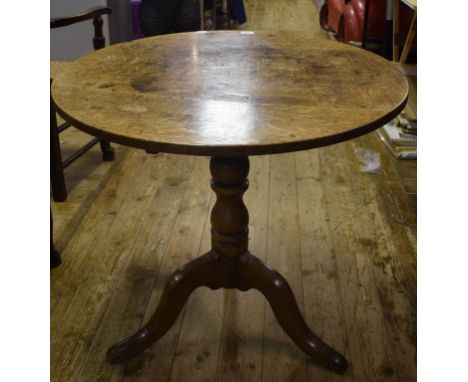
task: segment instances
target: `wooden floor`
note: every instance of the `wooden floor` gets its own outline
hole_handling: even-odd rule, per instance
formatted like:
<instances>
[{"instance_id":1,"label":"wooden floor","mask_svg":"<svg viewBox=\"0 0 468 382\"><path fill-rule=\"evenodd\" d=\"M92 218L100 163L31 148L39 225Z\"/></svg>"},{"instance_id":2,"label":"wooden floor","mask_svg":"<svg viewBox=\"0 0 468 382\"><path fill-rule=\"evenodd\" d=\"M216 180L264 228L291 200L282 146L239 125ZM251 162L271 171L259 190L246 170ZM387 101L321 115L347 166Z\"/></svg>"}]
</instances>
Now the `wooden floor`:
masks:
<instances>
[{"instance_id":1,"label":"wooden floor","mask_svg":"<svg viewBox=\"0 0 468 382\"><path fill-rule=\"evenodd\" d=\"M63 265L51 271L51 377L52 381L335 381L416 381L416 162L395 160L373 133L361 138L325 148L295 153L251 158L250 188L244 196L250 212L250 250L273 266L288 279L307 321L314 331L348 358L351 369L343 376L334 375L313 363L284 335L267 303L259 293L201 289L193 294L173 328L142 357L122 366L109 366L104 359L109 346L136 330L154 311L166 279L177 267L210 249L209 213L215 197L209 187L208 158L164 154L150 155L142 151L116 146L117 160L113 163L101 162L98 147L76 162L66 172L70 194L66 203L52 203L56 247L62 252ZM245 0L249 21L245 29L289 29L320 32L314 0ZM365 148L380 153L382 166L377 174L362 173L355 148ZM72 149L83 140L84 134L71 130L62 136L64 149ZM415 112L415 97L411 97L410 112Z\"/></svg>"}]
</instances>

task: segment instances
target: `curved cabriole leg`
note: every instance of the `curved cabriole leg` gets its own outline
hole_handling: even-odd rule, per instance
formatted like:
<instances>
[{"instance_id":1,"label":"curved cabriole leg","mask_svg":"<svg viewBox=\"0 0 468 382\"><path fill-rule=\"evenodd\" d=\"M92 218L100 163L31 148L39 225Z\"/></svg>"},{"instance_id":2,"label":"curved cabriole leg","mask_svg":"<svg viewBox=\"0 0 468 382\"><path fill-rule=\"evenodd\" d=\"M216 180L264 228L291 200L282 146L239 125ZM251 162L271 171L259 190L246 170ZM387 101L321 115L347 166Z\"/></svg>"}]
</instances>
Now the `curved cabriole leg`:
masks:
<instances>
[{"instance_id":1,"label":"curved cabriole leg","mask_svg":"<svg viewBox=\"0 0 468 382\"><path fill-rule=\"evenodd\" d=\"M131 336L112 346L107 353L107 358L109 363L113 364L125 361L142 352L153 343L163 336L171 327L176 320L191 293L197 288L202 286L206 286L212 289L217 289L221 287L219 267L219 256L212 252L208 253L192 261L172 274L167 283L162 294L159 304L155 312L147 324Z\"/></svg>"},{"instance_id":2,"label":"curved cabriole leg","mask_svg":"<svg viewBox=\"0 0 468 382\"><path fill-rule=\"evenodd\" d=\"M306 323L300 311L292 290L287 281L279 273L256 257L247 252L241 256L240 277L240 288L244 290L252 288L259 290L267 299L273 311L278 322L291 339L308 355L322 365L339 373L344 373L348 367L346 359L339 353L326 344L312 332Z\"/></svg>"}]
</instances>

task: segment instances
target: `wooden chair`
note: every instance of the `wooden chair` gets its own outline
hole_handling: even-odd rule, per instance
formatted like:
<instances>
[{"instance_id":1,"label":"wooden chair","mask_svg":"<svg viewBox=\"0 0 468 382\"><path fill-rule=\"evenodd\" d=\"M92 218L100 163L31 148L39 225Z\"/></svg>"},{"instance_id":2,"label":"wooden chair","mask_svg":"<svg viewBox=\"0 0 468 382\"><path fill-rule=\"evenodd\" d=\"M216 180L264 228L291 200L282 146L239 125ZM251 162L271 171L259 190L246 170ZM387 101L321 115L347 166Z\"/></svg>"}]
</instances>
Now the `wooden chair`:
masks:
<instances>
[{"instance_id":1,"label":"wooden chair","mask_svg":"<svg viewBox=\"0 0 468 382\"><path fill-rule=\"evenodd\" d=\"M50 210L50 268L54 268L60 265L61 264L61 260L60 253L55 249L53 239L53 221L52 210Z\"/></svg>"},{"instance_id":2,"label":"wooden chair","mask_svg":"<svg viewBox=\"0 0 468 382\"><path fill-rule=\"evenodd\" d=\"M50 174L53 198L57 202L65 201L67 197L67 193L64 175L64 169L72 163L79 157L99 142L103 156L103 161L110 161L114 160L114 151L108 141L95 138L64 160L62 160L59 137L59 133L70 127L70 123L66 122L57 127L56 113L51 96L50 109ZM87 20L93 20L94 30L93 46L95 50L105 47L105 40L102 27L103 25L102 15L111 13L110 7L98 6L89 9L79 14L73 16L56 18L50 20L50 29L63 27ZM51 72L51 76L54 76L56 70L60 70L60 63L53 63ZM50 79L52 84L53 78Z\"/></svg>"}]
</instances>

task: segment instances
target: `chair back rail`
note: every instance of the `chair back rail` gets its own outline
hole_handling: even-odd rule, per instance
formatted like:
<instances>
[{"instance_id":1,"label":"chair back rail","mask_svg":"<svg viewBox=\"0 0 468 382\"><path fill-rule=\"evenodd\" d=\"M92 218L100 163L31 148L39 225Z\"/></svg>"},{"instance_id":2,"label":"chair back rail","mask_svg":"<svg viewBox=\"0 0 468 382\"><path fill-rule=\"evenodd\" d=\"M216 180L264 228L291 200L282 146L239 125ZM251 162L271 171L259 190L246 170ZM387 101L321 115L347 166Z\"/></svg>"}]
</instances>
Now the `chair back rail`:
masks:
<instances>
[{"instance_id":1,"label":"chair back rail","mask_svg":"<svg viewBox=\"0 0 468 382\"><path fill-rule=\"evenodd\" d=\"M78 14L71 16L61 17L50 19L50 28L52 29L66 26L74 24L83 21L97 18L103 15L107 14L111 14L112 12L111 8L104 6L99 6L90 8Z\"/></svg>"}]
</instances>

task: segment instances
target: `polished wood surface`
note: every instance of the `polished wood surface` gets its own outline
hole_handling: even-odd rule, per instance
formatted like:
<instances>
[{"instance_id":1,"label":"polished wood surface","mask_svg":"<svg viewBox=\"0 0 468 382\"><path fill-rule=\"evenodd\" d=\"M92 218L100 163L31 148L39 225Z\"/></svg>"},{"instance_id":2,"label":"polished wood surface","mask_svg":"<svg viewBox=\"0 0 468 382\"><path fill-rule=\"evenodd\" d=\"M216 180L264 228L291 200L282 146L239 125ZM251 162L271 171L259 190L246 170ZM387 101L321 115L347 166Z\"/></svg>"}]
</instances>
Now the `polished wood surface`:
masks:
<instances>
[{"instance_id":1,"label":"polished wood surface","mask_svg":"<svg viewBox=\"0 0 468 382\"><path fill-rule=\"evenodd\" d=\"M66 170L70 194L65 203L53 203L55 244L63 256L63 264L51 272L51 380L55 382L84 381L216 381L309 382L416 381L416 268L416 161L397 161L372 133L358 139L314 150L280 155L251 157L249 189L243 200L250 211L249 233L251 251L278 270L288 281L306 321L312 324L314 331L346 354L351 366L344 376L331 373L311 361L284 333L264 297L256 291L197 289L189 298L174 326L140 358L119 367L109 365L104 355L109 345L133 332L150 319L159 302L166 280L180 265L206 253L210 248L210 211L216 197L206 189L210 178L207 158L163 154L151 155L115 144L116 162L101 162L98 147ZM315 31L327 38L320 30L314 2L306 0L245 0L249 20L246 28ZM364 147L380 154L382 167L377 174L363 174L354 152L355 147ZM72 151L86 140L87 135L71 127L63 135L63 149ZM408 103L414 117L416 102L412 86Z\"/></svg>"},{"instance_id":2,"label":"polished wood surface","mask_svg":"<svg viewBox=\"0 0 468 382\"><path fill-rule=\"evenodd\" d=\"M224 31L203 33L186 33L149 38L110 47L77 60L55 79L52 90L54 100L63 117L85 131L119 143L154 151L201 155L239 156L274 153L311 148L339 142L366 133L380 126L392 118L403 108L407 98L408 86L404 77L384 59L361 49L318 38L313 34L298 32L255 32Z\"/></svg>"},{"instance_id":3,"label":"polished wood surface","mask_svg":"<svg viewBox=\"0 0 468 382\"><path fill-rule=\"evenodd\" d=\"M296 33L230 32L192 33L158 37L109 49L105 56L89 55L73 70L62 78L62 86L57 86L55 100L64 117L81 127L128 145L145 148L148 152L163 151L189 153L212 155L210 167L212 176L211 185L218 198L211 212L212 249L200 258L185 265L169 278L158 306L150 320L131 336L112 346L107 353L110 364L126 361L140 354L158 340L172 327L191 293L201 285L212 289L235 288L245 291L254 288L262 292L270 303L278 321L285 331L302 350L322 365L338 373L344 373L348 367L346 359L315 335L305 323L290 286L282 276L262 261L251 255L248 249L248 212L241 198L248 186L249 159L245 154L262 154L296 150L332 144L361 135L387 122L402 110L407 99L408 87L406 80L394 66L362 50ZM133 96L122 88L130 88L142 94L148 93L160 100L161 96L182 101L173 105L168 117L150 120L150 125L158 124L159 128L148 135L148 110L154 110L152 100ZM332 96L331 88L335 96L319 124L314 113L305 113L300 108L318 99ZM83 102L82 87L93 92L86 99L94 105L93 111ZM135 66L123 68L123 61L132 56L137 57ZM122 109L121 94L128 94L127 109ZM82 110L88 110L88 122L76 116ZM84 75L94 72L93 80L105 82L91 87L91 78ZM124 114L120 117L108 113L117 108ZM133 120L132 127L123 131L121 127ZM92 89L106 89L104 97ZM335 110L344 120L336 122ZM352 72L359 85L351 84ZM207 104L219 105L207 112ZM218 55L231 64L222 65ZM134 113L142 115L137 124ZM199 103L198 108L191 107L192 102Z\"/></svg>"},{"instance_id":4,"label":"polished wood surface","mask_svg":"<svg viewBox=\"0 0 468 382\"><path fill-rule=\"evenodd\" d=\"M235 288L245 291L254 288L260 290L270 303L277 319L285 331L302 350L322 365L341 374L349 367L346 359L316 336L305 323L291 288L282 276L248 252L248 212L241 197L248 186L249 159L238 153L261 154L288 151L333 144L363 134L390 120L407 103L408 83L397 69L382 59L362 50L296 33L271 33L213 32L183 34L159 37L110 48L105 55L88 55L57 80L53 98L65 119L86 131L149 151L173 151L172 147L183 148L180 153L211 154L211 185L218 198L211 212L212 246L210 252L174 273L166 284L160 303L150 321L133 335L111 347L108 352L109 363L123 362L141 353L159 339L171 328L192 291L200 286L208 286L212 289ZM171 109L158 110L165 118L154 118L154 100L162 98L174 102ZM327 110L310 110L311 102L334 95ZM129 56L136 65L127 66ZM122 95L128 96L125 109ZM137 96L149 93L149 98ZM133 127L123 130L125 124Z\"/></svg>"}]
</instances>

